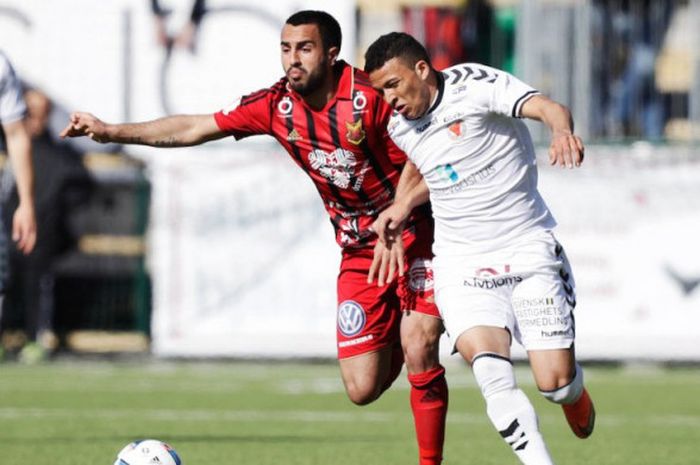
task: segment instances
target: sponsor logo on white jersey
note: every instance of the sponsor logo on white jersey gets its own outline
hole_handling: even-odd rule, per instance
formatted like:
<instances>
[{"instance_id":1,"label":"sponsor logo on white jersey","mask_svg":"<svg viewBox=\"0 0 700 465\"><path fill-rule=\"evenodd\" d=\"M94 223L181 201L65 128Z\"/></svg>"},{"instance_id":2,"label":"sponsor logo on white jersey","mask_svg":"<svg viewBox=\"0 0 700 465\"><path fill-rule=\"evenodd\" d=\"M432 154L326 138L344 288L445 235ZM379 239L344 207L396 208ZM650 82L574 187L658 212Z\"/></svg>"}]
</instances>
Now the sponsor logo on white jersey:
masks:
<instances>
[{"instance_id":1,"label":"sponsor logo on white jersey","mask_svg":"<svg viewBox=\"0 0 700 465\"><path fill-rule=\"evenodd\" d=\"M510 286L522 282L523 278L520 276L504 276L504 277L484 279L484 278L471 277L463 281L463 284L468 287L486 289L493 289L504 286Z\"/></svg>"}]
</instances>

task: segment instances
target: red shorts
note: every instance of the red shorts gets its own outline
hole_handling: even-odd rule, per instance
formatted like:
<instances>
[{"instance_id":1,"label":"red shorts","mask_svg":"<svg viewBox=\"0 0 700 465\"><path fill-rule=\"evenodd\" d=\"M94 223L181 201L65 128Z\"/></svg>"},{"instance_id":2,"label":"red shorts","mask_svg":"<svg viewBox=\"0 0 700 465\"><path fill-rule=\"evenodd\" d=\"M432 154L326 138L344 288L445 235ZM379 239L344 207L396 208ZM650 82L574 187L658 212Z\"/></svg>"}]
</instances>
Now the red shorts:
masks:
<instances>
[{"instance_id":1,"label":"red shorts","mask_svg":"<svg viewBox=\"0 0 700 465\"><path fill-rule=\"evenodd\" d=\"M405 265L404 276L390 284L382 287L377 286L376 279L372 284L367 284L367 277L373 257L373 247L343 251L337 286L338 305L337 312L337 340L338 358L343 359L378 350L399 341L401 315L404 310L415 311L440 318L433 296L432 245L433 221L423 221L418 225L405 231L403 237L405 252Z\"/></svg>"}]
</instances>

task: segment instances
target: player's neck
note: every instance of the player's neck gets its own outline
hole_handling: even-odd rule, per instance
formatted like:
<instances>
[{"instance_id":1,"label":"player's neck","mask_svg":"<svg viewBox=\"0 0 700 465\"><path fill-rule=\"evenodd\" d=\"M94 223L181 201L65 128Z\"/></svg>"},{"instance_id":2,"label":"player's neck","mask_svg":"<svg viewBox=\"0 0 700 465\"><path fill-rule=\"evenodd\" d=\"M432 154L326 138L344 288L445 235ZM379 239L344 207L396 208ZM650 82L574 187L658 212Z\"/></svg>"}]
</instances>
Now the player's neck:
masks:
<instances>
[{"instance_id":1,"label":"player's neck","mask_svg":"<svg viewBox=\"0 0 700 465\"><path fill-rule=\"evenodd\" d=\"M440 97L441 89L441 82L439 77L436 71L432 70L426 79L425 84L428 89L428 101L427 105L422 113L414 118L407 118L410 119L419 119L423 117L427 114L434 109Z\"/></svg>"},{"instance_id":2,"label":"player's neck","mask_svg":"<svg viewBox=\"0 0 700 465\"><path fill-rule=\"evenodd\" d=\"M440 83L436 71L432 70L427 79L427 84L429 88L430 99L430 103L428 107L429 109L433 107L440 93Z\"/></svg>"}]
</instances>

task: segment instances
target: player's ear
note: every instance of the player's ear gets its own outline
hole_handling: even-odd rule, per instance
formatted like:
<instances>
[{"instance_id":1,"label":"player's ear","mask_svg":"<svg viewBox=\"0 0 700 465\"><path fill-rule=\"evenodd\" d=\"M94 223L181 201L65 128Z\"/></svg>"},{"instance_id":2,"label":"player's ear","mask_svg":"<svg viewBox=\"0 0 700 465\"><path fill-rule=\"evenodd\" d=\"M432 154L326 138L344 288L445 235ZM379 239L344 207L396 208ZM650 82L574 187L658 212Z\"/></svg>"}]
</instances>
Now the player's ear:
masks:
<instances>
[{"instance_id":1,"label":"player's ear","mask_svg":"<svg viewBox=\"0 0 700 465\"><path fill-rule=\"evenodd\" d=\"M328 59L331 65L335 64L338 58L339 52L340 51L339 47L330 47L327 53L328 55Z\"/></svg>"},{"instance_id":2,"label":"player's ear","mask_svg":"<svg viewBox=\"0 0 700 465\"><path fill-rule=\"evenodd\" d=\"M430 73L430 65L424 60L420 60L414 65L414 70L419 77L423 80L427 80L428 77Z\"/></svg>"}]
</instances>

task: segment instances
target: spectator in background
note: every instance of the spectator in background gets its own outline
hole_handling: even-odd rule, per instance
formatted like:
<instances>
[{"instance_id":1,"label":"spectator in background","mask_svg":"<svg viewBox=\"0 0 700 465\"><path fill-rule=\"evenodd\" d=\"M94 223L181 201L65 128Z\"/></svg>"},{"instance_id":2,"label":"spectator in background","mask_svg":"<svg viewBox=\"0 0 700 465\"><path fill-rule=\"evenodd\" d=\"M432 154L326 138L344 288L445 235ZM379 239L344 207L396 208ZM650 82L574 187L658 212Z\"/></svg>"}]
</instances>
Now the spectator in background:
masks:
<instances>
[{"instance_id":1,"label":"spectator in background","mask_svg":"<svg viewBox=\"0 0 700 465\"><path fill-rule=\"evenodd\" d=\"M27 255L10 253L10 276L8 291L8 308L22 309L27 342L19 354L19 360L26 363L33 363L44 359L48 351L55 347L55 338L52 331L53 307L53 265L58 257L72 246L74 241L67 227L68 213L73 207L86 199L92 184L89 174L82 162L82 154L57 141L50 133L48 125L53 106L49 97L39 90L30 88L23 93L27 108L26 125L32 144L32 157L36 182L35 193L35 205L38 221L36 248ZM9 200L8 205L14 205L19 201L15 194Z\"/></svg>"},{"instance_id":2,"label":"spectator in background","mask_svg":"<svg viewBox=\"0 0 700 465\"><path fill-rule=\"evenodd\" d=\"M36 238L36 223L34 207L33 180L33 173L31 155L31 141L24 121L26 106L22 97L21 85L10 62L0 50L0 123L7 153L16 181L18 193L18 206L12 215L11 226L12 240L16 242L16 246L22 253L27 254L33 250ZM0 322L2 318L2 308L7 277L7 258L8 242L5 228L0 226L0 296ZM0 195L9 191L6 174L12 172L5 168L0 189Z\"/></svg>"},{"instance_id":3,"label":"spectator in background","mask_svg":"<svg viewBox=\"0 0 700 465\"><path fill-rule=\"evenodd\" d=\"M176 5L170 8L168 1L151 0L151 8L155 17L155 21L157 40L159 44L170 51L173 47L185 49L191 51L195 51L197 31L201 20L205 12L205 0L192 0L192 5L187 19L183 22L183 16L176 14Z\"/></svg>"}]
</instances>

